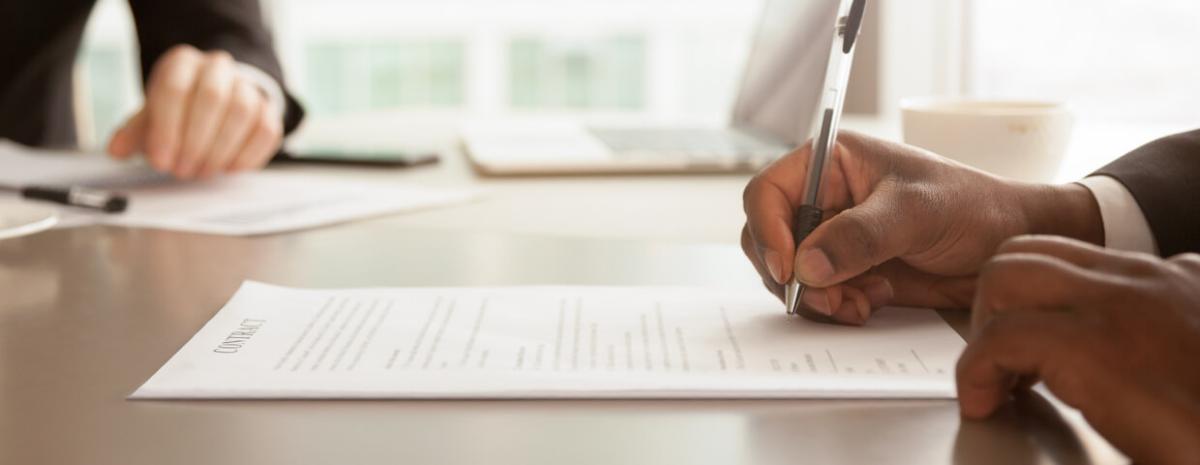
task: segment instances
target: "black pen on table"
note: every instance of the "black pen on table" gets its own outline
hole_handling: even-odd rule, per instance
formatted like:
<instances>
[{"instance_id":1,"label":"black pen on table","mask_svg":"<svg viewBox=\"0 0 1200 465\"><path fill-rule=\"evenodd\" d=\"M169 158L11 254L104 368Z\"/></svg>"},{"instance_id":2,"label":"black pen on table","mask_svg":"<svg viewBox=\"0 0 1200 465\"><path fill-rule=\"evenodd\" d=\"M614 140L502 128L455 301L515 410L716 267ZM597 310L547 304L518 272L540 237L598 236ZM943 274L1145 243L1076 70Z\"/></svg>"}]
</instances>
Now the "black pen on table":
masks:
<instances>
[{"instance_id":1,"label":"black pen on table","mask_svg":"<svg viewBox=\"0 0 1200 465\"><path fill-rule=\"evenodd\" d=\"M839 6L833 41L822 91L820 125L813 140L813 147L809 162L802 205L798 208L793 234L797 248L822 222L823 212L821 208L821 181L825 173L836 139L855 49L855 40L858 36L865 8L865 0L842 0ZM819 321L832 321L829 317L805 308L801 302L806 287L793 276L792 282L787 285L785 302L788 315L800 315Z\"/></svg>"},{"instance_id":2,"label":"black pen on table","mask_svg":"<svg viewBox=\"0 0 1200 465\"><path fill-rule=\"evenodd\" d=\"M0 184L0 192L13 192L26 199L46 201L71 206L102 211L106 213L121 213L127 209L129 201L125 195L108 191L79 187L19 186L13 186Z\"/></svg>"}]
</instances>

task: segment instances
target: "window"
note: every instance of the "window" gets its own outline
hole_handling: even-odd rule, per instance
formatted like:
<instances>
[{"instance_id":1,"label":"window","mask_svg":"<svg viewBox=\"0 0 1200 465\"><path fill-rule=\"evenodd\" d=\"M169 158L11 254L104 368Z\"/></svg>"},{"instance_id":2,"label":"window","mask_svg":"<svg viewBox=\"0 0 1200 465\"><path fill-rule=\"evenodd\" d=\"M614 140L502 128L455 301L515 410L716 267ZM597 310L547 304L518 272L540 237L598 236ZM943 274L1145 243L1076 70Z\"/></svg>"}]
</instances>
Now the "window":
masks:
<instances>
[{"instance_id":1,"label":"window","mask_svg":"<svg viewBox=\"0 0 1200 465\"><path fill-rule=\"evenodd\" d=\"M644 108L646 39L642 35L626 35L578 42L560 42L545 38L516 38L511 41L508 54L509 82L509 96L512 106L517 109L602 109L636 110Z\"/></svg>"},{"instance_id":2,"label":"window","mask_svg":"<svg viewBox=\"0 0 1200 465\"><path fill-rule=\"evenodd\" d=\"M1030 0L965 0L969 2L969 50L966 89L976 95L1015 98L1045 98L1068 101L1081 119L1128 122L1200 124L1200 4L1195 0L1094 0L1086 2Z\"/></svg>"},{"instance_id":3,"label":"window","mask_svg":"<svg viewBox=\"0 0 1200 465\"><path fill-rule=\"evenodd\" d=\"M263 0L290 86L309 110L309 122L344 119L368 113L389 115L371 121L406 115L419 119L424 115L509 118L547 112L581 119L678 120L718 123L726 121L761 1L742 0L338 0ZM101 145L116 126L140 103L135 36L125 0L100 0L88 28L79 63L89 106L83 137L93 147ZM120 93L106 90L119 81L126 87Z\"/></svg>"},{"instance_id":4,"label":"window","mask_svg":"<svg viewBox=\"0 0 1200 465\"><path fill-rule=\"evenodd\" d=\"M304 96L310 112L317 115L334 115L376 110L404 108L455 108L464 105L465 58L463 41L455 39L426 39L422 40L372 41L314 41L305 47L306 57Z\"/></svg>"}]
</instances>

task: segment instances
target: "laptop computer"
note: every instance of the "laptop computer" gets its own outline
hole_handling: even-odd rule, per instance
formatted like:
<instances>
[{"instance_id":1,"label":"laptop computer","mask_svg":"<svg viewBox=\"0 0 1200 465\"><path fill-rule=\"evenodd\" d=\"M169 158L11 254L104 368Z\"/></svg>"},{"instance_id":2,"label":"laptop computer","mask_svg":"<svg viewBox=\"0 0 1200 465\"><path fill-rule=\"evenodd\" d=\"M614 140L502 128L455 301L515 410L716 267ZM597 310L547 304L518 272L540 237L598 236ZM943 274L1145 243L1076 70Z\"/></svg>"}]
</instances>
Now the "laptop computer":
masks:
<instances>
[{"instance_id":1,"label":"laptop computer","mask_svg":"<svg viewBox=\"0 0 1200 465\"><path fill-rule=\"evenodd\" d=\"M481 172L496 175L547 174L650 173L678 172L683 173L752 172L791 150L807 136L816 112L837 10L837 0L765 0L728 127L592 127L571 123L526 124L479 126L464 129L462 140L468 157Z\"/></svg>"}]
</instances>

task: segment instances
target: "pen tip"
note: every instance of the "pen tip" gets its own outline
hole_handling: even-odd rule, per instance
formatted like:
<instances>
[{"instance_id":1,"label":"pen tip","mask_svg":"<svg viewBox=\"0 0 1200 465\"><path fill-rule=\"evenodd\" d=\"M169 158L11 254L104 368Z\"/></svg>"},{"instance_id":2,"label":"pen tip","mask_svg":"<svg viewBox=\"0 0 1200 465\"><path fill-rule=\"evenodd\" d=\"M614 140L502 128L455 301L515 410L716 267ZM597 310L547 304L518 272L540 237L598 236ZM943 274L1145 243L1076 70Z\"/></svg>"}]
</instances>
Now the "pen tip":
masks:
<instances>
[{"instance_id":1,"label":"pen tip","mask_svg":"<svg viewBox=\"0 0 1200 465\"><path fill-rule=\"evenodd\" d=\"M794 284L790 284L786 286L785 297L785 302L787 314L791 315L795 313L796 305L796 300L797 286Z\"/></svg>"}]
</instances>

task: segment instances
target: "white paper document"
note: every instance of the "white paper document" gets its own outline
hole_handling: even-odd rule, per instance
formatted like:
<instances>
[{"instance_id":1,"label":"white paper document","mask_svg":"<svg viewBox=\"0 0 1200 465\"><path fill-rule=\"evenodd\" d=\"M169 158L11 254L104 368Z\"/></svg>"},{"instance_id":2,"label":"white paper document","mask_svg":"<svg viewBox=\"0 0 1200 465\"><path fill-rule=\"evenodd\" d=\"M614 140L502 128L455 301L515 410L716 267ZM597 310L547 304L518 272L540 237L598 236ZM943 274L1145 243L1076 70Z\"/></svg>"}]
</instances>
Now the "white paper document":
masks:
<instances>
[{"instance_id":1,"label":"white paper document","mask_svg":"<svg viewBox=\"0 0 1200 465\"><path fill-rule=\"evenodd\" d=\"M476 195L473 191L375 183L364 183L285 173L259 172L224 177L207 181L150 185L125 190L130 196L130 207L123 215L91 215L92 219L108 224L166 229L226 235L256 235L302 229L394 213L435 207L468 201Z\"/></svg>"},{"instance_id":2,"label":"white paper document","mask_svg":"<svg viewBox=\"0 0 1200 465\"><path fill-rule=\"evenodd\" d=\"M745 293L685 288L568 287L356 289L352 290L299 290L247 281L226 305L153 376L131 398L781 398L954 398L953 371L964 342L933 310L884 309L864 327L833 326L784 316L782 305L764 292Z\"/></svg>"},{"instance_id":3,"label":"white paper document","mask_svg":"<svg viewBox=\"0 0 1200 465\"><path fill-rule=\"evenodd\" d=\"M110 189L128 194L130 201L128 210L118 215L64 208L62 225L71 226L99 223L228 235L256 235L302 229L386 214L440 206L467 201L478 194L472 190L435 188L394 184L358 182L282 172L268 171L227 176L198 181L176 181L145 166L112 161L101 156L53 152L34 152L10 143L0 144L0 184L14 185L83 186Z\"/></svg>"}]
</instances>

